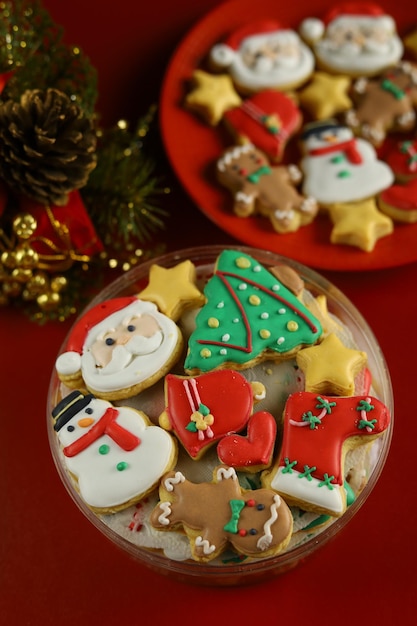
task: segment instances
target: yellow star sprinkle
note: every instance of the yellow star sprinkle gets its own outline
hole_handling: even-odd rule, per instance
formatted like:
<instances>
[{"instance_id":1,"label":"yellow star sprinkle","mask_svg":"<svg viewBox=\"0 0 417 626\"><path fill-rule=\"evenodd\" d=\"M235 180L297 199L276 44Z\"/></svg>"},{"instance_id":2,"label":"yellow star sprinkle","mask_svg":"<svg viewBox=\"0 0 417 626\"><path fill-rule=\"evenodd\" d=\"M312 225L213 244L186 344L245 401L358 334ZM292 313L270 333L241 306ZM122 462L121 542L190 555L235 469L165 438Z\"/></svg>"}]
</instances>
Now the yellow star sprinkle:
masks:
<instances>
[{"instance_id":1,"label":"yellow star sprinkle","mask_svg":"<svg viewBox=\"0 0 417 626\"><path fill-rule=\"evenodd\" d=\"M223 114L228 110L240 106L242 101L235 89L232 80L229 75L225 74L215 75L199 70L195 70L193 74L193 90L185 97L185 106L189 109L201 115L210 125L215 126L222 120Z\"/></svg>"},{"instance_id":2,"label":"yellow star sprinkle","mask_svg":"<svg viewBox=\"0 0 417 626\"><path fill-rule=\"evenodd\" d=\"M297 365L304 374L305 378L305 390L315 393L343 396L353 396L355 391L354 377L360 373L367 363L367 356L366 352L346 347L335 333L331 333L318 345L306 348L299 351L296 356Z\"/></svg>"},{"instance_id":3,"label":"yellow star sprinkle","mask_svg":"<svg viewBox=\"0 0 417 626\"><path fill-rule=\"evenodd\" d=\"M385 236L392 234L394 229L392 219L378 210L375 199L371 198L360 202L339 204L335 204L329 207L329 215L331 220L334 225L330 237L331 243L338 244L345 244L357 247L367 252L371 252L374 248L378 239Z\"/></svg>"},{"instance_id":4,"label":"yellow star sprinkle","mask_svg":"<svg viewBox=\"0 0 417 626\"><path fill-rule=\"evenodd\" d=\"M149 282L146 288L138 294L138 298L143 300L150 301L157 305L160 311L175 321L177 321L185 309L201 307L205 302L205 298L204 294L200 292L195 283L196 277L195 267L191 261L187 260L171 268L165 268L155 264L151 266L149 274Z\"/></svg>"},{"instance_id":5,"label":"yellow star sprinkle","mask_svg":"<svg viewBox=\"0 0 417 626\"><path fill-rule=\"evenodd\" d=\"M315 72L310 83L299 93L299 104L315 117L315 119L326 119L352 108L352 102L347 94L352 80L349 77L340 75L330 75L324 72Z\"/></svg>"}]
</instances>

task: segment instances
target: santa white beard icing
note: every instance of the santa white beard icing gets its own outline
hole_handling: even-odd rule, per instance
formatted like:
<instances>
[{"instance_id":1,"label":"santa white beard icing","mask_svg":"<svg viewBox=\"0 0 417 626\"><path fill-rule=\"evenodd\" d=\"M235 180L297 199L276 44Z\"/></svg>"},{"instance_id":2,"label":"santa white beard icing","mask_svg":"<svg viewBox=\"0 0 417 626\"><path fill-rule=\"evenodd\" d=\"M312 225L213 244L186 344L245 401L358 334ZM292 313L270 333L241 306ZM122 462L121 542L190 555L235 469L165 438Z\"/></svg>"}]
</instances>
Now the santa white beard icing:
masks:
<instances>
[{"instance_id":1,"label":"santa white beard icing","mask_svg":"<svg viewBox=\"0 0 417 626\"><path fill-rule=\"evenodd\" d=\"M345 73L352 76L372 76L395 64L401 59L403 52L403 45L401 39L397 35L395 23L391 17L384 14L375 16L342 14L331 21L326 28L322 22L314 18L306 18L300 28L301 35L312 45L319 66L329 71Z\"/></svg>"},{"instance_id":2,"label":"santa white beard icing","mask_svg":"<svg viewBox=\"0 0 417 626\"><path fill-rule=\"evenodd\" d=\"M105 512L114 512L142 498L154 488L165 471L170 468L176 459L176 445L171 435L159 427L151 424L145 414L129 407L113 407L109 402L75 391L61 401L54 409L55 426L61 446L65 465L70 473L76 478L80 495L91 508Z\"/></svg>"},{"instance_id":3,"label":"santa white beard icing","mask_svg":"<svg viewBox=\"0 0 417 626\"><path fill-rule=\"evenodd\" d=\"M56 369L61 380L70 387L79 387L81 378L87 389L99 397L111 400L131 397L163 377L178 358L182 345L182 337L178 327L171 319L159 312L153 303L139 300L135 297L110 300L98 305L84 315L75 326L70 335L67 348L56 360ZM107 306L110 314L103 317ZM112 312L116 303L117 310ZM100 316L100 321L94 323Z\"/></svg>"},{"instance_id":4,"label":"santa white beard icing","mask_svg":"<svg viewBox=\"0 0 417 626\"><path fill-rule=\"evenodd\" d=\"M238 88L247 93L252 93L271 88L284 89L299 86L309 78L314 68L314 57L310 49L305 45L294 31L286 29L262 34L257 34L246 37L237 49L233 49L226 44L219 44L213 47L210 53L210 60L216 67L226 69Z\"/></svg>"},{"instance_id":5,"label":"santa white beard icing","mask_svg":"<svg viewBox=\"0 0 417 626\"><path fill-rule=\"evenodd\" d=\"M304 156L299 164L304 176L302 190L304 195L315 197L318 202L324 206L336 203L345 203L359 201L371 197L390 186L393 182L394 178L391 168L384 162L378 160L376 152L370 143L360 138L355 138L350 129L331 121L307 125L301 137Z\"/></svg>"}]
</instances>

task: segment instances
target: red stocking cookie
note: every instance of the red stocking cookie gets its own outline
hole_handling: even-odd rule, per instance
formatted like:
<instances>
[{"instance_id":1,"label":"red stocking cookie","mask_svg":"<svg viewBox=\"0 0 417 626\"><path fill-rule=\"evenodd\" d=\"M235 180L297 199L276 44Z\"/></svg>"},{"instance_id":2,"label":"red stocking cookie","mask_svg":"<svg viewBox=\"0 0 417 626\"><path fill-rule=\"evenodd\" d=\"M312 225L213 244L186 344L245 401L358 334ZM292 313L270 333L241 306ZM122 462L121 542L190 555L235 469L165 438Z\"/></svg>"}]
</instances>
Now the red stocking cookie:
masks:
<instances>
[{"instance_id":1,"label":"red stocking cookie","mask_svg":"<svg viewBox=\"0 0 417 626\"><path fill-rule=\"evenodd\" d=\"M335 516L341 516L346 508L346 493L343 487L345 476L344 460L346 452L381 435L389 427L390 417L387 407L379 400L368 395L348 397L322 396L308 392L300 392L291 395L287 401L284 412L284 433L282 446L277 464L271 473L265 475L265 484L279 493L290 503L297 505L301 508Z\"/></svg>"}]
</instances>

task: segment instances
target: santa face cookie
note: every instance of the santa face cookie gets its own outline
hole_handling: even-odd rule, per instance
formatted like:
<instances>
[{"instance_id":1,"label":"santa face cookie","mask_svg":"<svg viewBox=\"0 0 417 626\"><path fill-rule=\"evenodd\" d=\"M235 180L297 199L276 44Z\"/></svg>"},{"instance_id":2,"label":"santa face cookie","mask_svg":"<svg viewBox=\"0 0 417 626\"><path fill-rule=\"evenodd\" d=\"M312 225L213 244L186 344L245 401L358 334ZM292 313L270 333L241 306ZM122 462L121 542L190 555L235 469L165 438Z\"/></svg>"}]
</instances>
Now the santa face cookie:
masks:
<instances>
[{"instance_id":1,"label":"santa face cookie","mask_svg":"<svg viewBox=\"0 0 417 626\"><path fill-rule=\"evenodd\" d=\"M365 76L373 76L398 62L403 55L403 44L397 33L396 24L392 17L386 14L381 7L372 3L364 3L360 5L345 3L332 8L323 19L315 18L307 18L300 24L300 33L303 39L311 45L319 68L330 72L344 74L352 77Z\"/></svg>"},{"instance_id":2,"label":"santa face cookie","mask_svg":"<svg viewBox=\"0 0 417 626\"><path fill-rule=\"evenodd\" d=\"M75 480L81 496L88 506L97 512L112 513L122 509L143 498L156 487L161 476L175 465L177 453L176 443L171 435L159 427L151 424L145 414L129 407L113 407L109 402L75 391L62 400L55 408L52 413L55 423L54 427L59 439L66 468Z\"/></svg>"},{"instance_id":3,"label":"santa face cookie","mask_svg":"<svg viewBox=\"0 0 417 626\"><path fill-rule=\"evenodd\" d=\"M238 250L226 250L218 257L214 273L206 285L205 292L207 301L196 317L196 327L188 341L188 353L185 360L184 368L189 375L223 368L236 369L246 369L263 360L270 359L278 361L293 355L302 347L316 343L322 334L322 329L320 323L290 290L285 287L276 277L249 255Z\"/></svg>"},{"instance_id":4,"label":"santa face cookie","mask_svg":"<svg viewBox=\"0 0 417 626\"><path fill-rule=\"evenodd\" d=\"M183 340L178 327L171 319L159 312L155 304L151 302L142 301L135 297L127 297L105 301L97 305L88 311L74 326L68 339L65 351L56 360L56 368L59 378L70 388L86 387L93 394L104 399L113 400L131 397L153 384L167 372L180 356Z\"/></svg>"},{"instance_id":5,"label":"santa face cookie","mask_svg":"<svg viewBox=\"0 0 417 626\"><path fill-rule=\"evenodd\" d=\"M282 551L287 545L291 536L293 524L291 512L282 498L274 490L260 489L244 492L240 486L235 470L226 466L220 466L214 470L214 481L196 484L188 481L181 472L171 472L162 478L160 492L160 502L152 513L151 522L156 529L169 530L182 526L190 540L193 559L200 562L211 561L224 551L228 544L234 547L237 553L251 557L263 558L275 555Z\"/></svg>"},{"instance_id":6,"label":"santa face cookie","mask_svg":"<svg viewBox=\"0 0 417 626\"><path fill-rule=\"evenodd\" d=\"M309 124L305 127L300 139L304 155L300 163L300 167L304 175L302 190L305 195L315 197L322 206L338 203L346 203L363 200L375 195L392 184L394 178L391 168L384 162L378 159L374 147L367 141L361 138L355 138L351 129L332 120Z\"/></svg>"},{"instance_id":7,"label":"santa face cookie","mask_svg":"<svg viewBox=\"0 0 417 626\"><path fill-rule=\"evenodd\" d=\"M285 28L273 20L262 20L259 22L246 25L230 35L223 43L217 44L210 50L210 64L216 71L221 70L228 72L235 84L238 91L247 94L252 94L265 89L275 89L286 90L294 88L300 85L308 79L314 69L314 57L309 47L304 44L295 31Z\"/></svg>"}]
</instances>

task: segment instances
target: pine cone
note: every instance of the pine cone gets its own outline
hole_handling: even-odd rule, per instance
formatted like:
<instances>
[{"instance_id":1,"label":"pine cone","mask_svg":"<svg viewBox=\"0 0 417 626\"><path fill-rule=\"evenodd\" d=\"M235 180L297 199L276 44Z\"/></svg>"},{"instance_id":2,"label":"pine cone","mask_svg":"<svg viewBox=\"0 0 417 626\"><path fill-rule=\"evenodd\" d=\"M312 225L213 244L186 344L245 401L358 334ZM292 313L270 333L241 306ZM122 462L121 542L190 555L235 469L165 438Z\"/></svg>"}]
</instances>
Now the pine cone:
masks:
<instances>
[{"instance_id":1,"label":"pine cone","mask_svg":"<svg viewBox=\"0 0 417 626\"><path fill-rule=\"evenodd\" d=\"M69 192L85 186L89 175L96 165L96 134L94 130L92 120L84 116L82 110L63 92L50 88L45 91L37 90L26 90L18 102L9 100L0 106L0 175L10 188L19 194L23 194L42 204L49 205L66 205Z\"/></svg>"}]
</instances>

